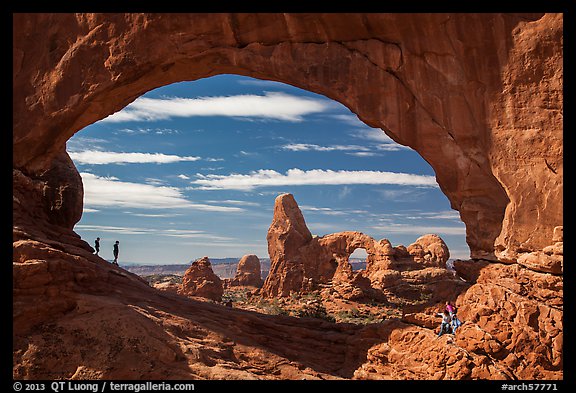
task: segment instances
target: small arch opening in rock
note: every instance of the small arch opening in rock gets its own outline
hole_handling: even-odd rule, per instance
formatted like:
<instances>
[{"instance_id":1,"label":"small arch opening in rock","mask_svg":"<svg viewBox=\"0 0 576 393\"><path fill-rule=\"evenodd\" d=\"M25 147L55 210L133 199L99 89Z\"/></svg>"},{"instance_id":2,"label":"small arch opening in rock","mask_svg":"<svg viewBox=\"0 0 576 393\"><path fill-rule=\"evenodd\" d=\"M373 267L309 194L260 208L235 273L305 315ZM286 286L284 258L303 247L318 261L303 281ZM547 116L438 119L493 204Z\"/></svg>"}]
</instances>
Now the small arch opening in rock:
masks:
<instances>
[{"instance_id":1,"label":"small arch opening in rock","mask_svg":"<svg viewBox=\"0 0 576 393\"><path fill-rule=\"evenodd\" d=\"M353 272L354 271L365 270L366 268L366 264L368 255L365 249L363 248L358 248L350 255L349 260L350 265L351 264Z\"/></svg>"}]
</instances>

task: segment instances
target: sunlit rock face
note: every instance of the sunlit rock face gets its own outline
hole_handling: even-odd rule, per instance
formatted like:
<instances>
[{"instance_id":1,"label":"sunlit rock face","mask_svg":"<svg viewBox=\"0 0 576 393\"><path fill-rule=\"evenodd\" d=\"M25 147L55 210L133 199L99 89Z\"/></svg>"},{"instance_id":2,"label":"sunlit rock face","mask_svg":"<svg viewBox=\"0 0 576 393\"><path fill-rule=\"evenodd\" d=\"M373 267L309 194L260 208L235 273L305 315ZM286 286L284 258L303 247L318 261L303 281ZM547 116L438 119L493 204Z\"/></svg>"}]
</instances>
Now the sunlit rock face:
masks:
<instances>
[{"instance_id":1,"label":"sunlit rock face","mask_svg":"<svg viewBox=\"0 0 576 393\"><path fill-rule=\"evenodd\" d=\"M562 379L563 370L563 256L558 233L563 225L563 138L562 134L563 22L561 14L334 14L20 14L13 14L13 375L19 379L105 378L109 379L338 378L469 378ZM140 280L93 255L91 247L72 230L81 217L83 193L81 179L65 150L66 141L80 129L119 110L149 90L174 82L198 79L228 72L287 83L340 101L368 125L380 129L397 142L415 149L434 169L439 186L465 224L471 257L503 262L463 261L454 265L471 286L456 299L465 323L453 346L421 326L393 320L365 330L301 322L296 328L273 320L217 310L211 305L154 290ZM281 280L262 287L270 294L282 294L305 277L323 279L333 274L347 275L333 257L325 265L294 264ZM304 251L313 256L326 250L296 221L290 239L277 239L287 245L310 244L309 249L281 257L291 261ZM382 282L393 283L397 276L383 277ZM140 367L126 368L128 362L136 362ZM429 321L420 314L413 321Z\"/></svg>"},{"instance_id":2,"label":"sunlit rock face","mask_svg":"<svg viewBox=\"0 0 576 393\"><path fill-rule=\"evenodd\" d=\"M398 284L402 279L401 271L412 271L430 268L446 269L446 263L450 254L447 246L439 236L434 234L423 235L407 247L400 246L394 247L387 238L378 241L363 233L355 231L347 231L330 234L321 237L312 236L306 225L304 217L293 195L289 194L281 194L275 199L274 214L267 236L269 253L271 261L270 271L262 289L262 294L267 297L286 296L294 292L303 292L317 288L318 284L328 283L343 284L349 288L354 287L358 296L369 293L373 293L372 289L381 290ZM351 254L359 248L363 249L367 252L366 271L354 272L349 262ZM424 276L429 276L430 272L424 272ZM417 275L423 272L411 274Z\"/></svg>"}]
</instances>

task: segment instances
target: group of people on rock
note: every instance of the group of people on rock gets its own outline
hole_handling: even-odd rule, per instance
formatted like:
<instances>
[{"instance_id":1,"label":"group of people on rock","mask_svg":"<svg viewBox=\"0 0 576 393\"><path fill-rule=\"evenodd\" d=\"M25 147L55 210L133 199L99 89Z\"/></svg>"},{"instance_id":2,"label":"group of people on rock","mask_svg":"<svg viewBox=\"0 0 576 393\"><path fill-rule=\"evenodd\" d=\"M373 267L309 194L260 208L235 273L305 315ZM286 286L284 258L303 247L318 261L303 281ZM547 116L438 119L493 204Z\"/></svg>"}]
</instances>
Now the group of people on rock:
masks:
<instances>
[{"instance_id":1,"label":"group of people on rock","mask_svg":"<svg viewBox=\"0 0 576 393\"><path fill-rule=\"evenodd\" d=\"M118 266L119 247L119 242L118 240L114 242L113 248L114 261L111 263ZM97 237L94 244L95 244L94 248L95 248L96 253L94 254L99 255L100 247L100 239L101 238Z\"/></svg>"},{"instance_id":2,"label":"group of people on rock","mask_svg":"<svg viewBox=\"0 0 576 393\"><path fill-rule=\"evenodd\" d=\"M457 329L463 324L458 318L456 314L457 308L448 301L447 300L445 309L443 313L436 314L442 317L442 321L440 326L440 330L437 337L439 337L446 333L451 334L455 334Z\"/></svg>"}]
</instances>

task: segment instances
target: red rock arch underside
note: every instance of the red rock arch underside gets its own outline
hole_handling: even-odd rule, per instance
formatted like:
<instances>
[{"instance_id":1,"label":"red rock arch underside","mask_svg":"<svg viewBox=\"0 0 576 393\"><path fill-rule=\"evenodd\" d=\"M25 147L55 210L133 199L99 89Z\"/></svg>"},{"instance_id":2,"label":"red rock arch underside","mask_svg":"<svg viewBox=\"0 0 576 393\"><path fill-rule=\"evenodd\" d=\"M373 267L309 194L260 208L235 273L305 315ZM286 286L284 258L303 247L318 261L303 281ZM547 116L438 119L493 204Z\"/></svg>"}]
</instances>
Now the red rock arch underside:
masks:
<instances>
[{"instance_id":1,"label":"red rock arch underside","mask_svg":"<svg viewBox=\"0 0 576 393\"><path fill-rule=\"evenodd\" d=\"M48 14L15 14L13 21L13 170L15 375L31 377L163 377L162 371L174 377L223 377L222 354L216 361L197 347L172 339L188 318L174 304L164 310L174 316L171 322L153 322L138 304L144 290L150 296L148 304L163 304L160 295L153 294L136 278L106 265L91 253L91 247L72 231L82 212L83 191L80 177L65 150L65 143L76 131L122 108L147 91L170 83L228 73L279 81L324 95L347 105L364 123L381 129L399 143L413 147L434 168L439 185L465 223L472 258L491 260L461 267L473 286L460 297L468 302L463 311L486 336L477 342L463 374L401 373L412 365L391 357L377 342L398 343L397 352L415 327L388 325L372 335L374 346L361 345L340 364L326 363L320 371L312 366L325 361L313 357L300 361L320 374L371 378L393 371L407 377L562 377L562 303L561 250L550 251L549 246L557 243L562 222L562 16L558 14ZM126 318L103 322L91 334L114 335L121 343L133 341L157 356L157 367L139 371L103 366L105 359L78 352L64 360L42 358L50 333L81 331L96 313L106 301ZM200 329L206 336L224 334L227 324L242 319L231 310L223 323L201 316ZM254 340L245 332L236 342L235 350L247 357ZM143 321L133 332L134 337L120 336L129 320L128 310ZM259 343L279 362L288 356L286 347ZM509 322L509 330L498 331L492 312ZM498 284L502 294L491 289L504 270L510 284ZM521 333L513 324L531 326L534 334ZM497 302L496 310L483 310L488 298ZM338 340L350 341L349 331L337 331ZM133 352L134 360L148 359L145 351ZM237 375L247 377L260 374L244 368ZM78 337L70 346L79 347L86 338ZM290 375L304 372L297 367L285 372ZM206 314L219 312L203 304ZM465 356L454 354L456 362L464 362ZM514 312L504 306L514 301ZM123 295L110 295L110 287ZM522 350L532 354L521 360ZM546 283L547 293L537 292ZM515 286L522 276L521 290ZM108 294L108 300L94 300Z\"/></svg>"}]
</instances>

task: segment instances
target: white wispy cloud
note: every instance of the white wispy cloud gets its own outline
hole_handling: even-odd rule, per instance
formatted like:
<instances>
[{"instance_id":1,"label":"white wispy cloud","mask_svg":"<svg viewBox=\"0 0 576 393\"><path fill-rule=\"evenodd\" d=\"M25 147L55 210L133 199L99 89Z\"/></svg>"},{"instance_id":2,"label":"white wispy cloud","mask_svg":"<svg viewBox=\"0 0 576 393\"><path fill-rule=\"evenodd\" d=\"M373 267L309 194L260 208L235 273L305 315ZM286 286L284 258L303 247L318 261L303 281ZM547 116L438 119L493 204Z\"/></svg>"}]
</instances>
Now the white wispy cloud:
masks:
<instances>
[{"instance_id":1,"label":"white wispy cloud","mask_svg":"<svg viewBox=\"0 0 576 393\"><path fill-rule=\"evenodd\" d=\"M300 206L301 211L320 213L326 215L338 216L351 215L358 215L367 214L370 212L363 210L337 209L325 207L319 207L304 205Z\"/></svg>"},{"instance_id":2,"label":"white wispy cloud","mask_svg":"<svg viewBox=\"0 0 576 393\"><path fill-rule=\"evenodd\" d=\"M233 238L215 235L204 231L184 229L163 229L151 228L133 227L111 226L95 225L77 224L74 229L85 231L104 233L113 233L119 235L144 235L161 236L196 239L208 239L216 241L224 241L237 240Z\"/></svg>"},{"instance_id":3,"label":"white wispy cloud","mask_svg":"<svg viewBox=\"0 0 576 393\"><path fill-rule=\"evenodd\" d=\"M194 203L185 198L179 189L171 187L120 181L116 178L112 177L103 177L88 173L82 172L80 174L82 178L84 187L85 206L91 208L100 206L129 208L150 209L162 209L187 208L205 211L220 212L242 212L245 210L238 207L222 206Z\"/></svg>"},{"instance_id":4,"label":"white wispy cloud","mask_svg":"<svg viewBox=\"0 0 576 393\"><path fill-rule=\"evenodd\" d=\"M383 199L394 201L405 202L417 202L421 200L426 196L426 190L396 189L392 190L376 190L377 193L380 194Z\"/></svg>"},{"instance_id":5,"label":"white wispy cloud","mask_svg":"<svg viewBox=\"0 0 576 393\"><path fill-rule=\"evenodd\" d=\"M438 187L434 176L417 175L413 174L376 171L367 171L325 170L317 169L305 171L295 168L289 170L284 174L271 170L263 169L246 174L214 175L197 174L198 179L190 183L200 185L199 189L212 190L232 189L237 190L249 190L259 187L275 186L318 185L384 184L390 184L410 186Z\"/></svg>"},{"instance_id":6,"label":"white wispy cloud","mask_svg":"<svg viewBox=\"0 0 576 393\"><path fill-rule=\"evenodd\" d=\"M76 134L70 139L66 143L67 151L92 150L97 150L103 145L110 143L110 141L106 139L102 138L89 137L83 136L81 134Z\"/></svg>"},{"instance_id":7,"label":"white wispy cloud","mask_svg":"<svg viewBox=\"0 0 576 393\"><path fill-rule=\"evenodd\" d=\"M68 153L74 162L78 164L88 164L92 165L115 164L142 163L151 163L162 164L186 161L198 161L202 157L170 155L159 153L131 153L104 151L92 150L82 151L70 152Z\"/></svg>"},{"instance_id":8,"label":"white wispy cloud","mask_svg":"<svg viewBox=\"0 0 576 393\"><path fill-rule=\"evenodd\" d=\"M385 134L383 130L374 128L365 128L361 129L356 129L351 132L351 135L357 138L370 141L377 142L385 144L396 144L396 142L387 135ZM398 146L405 148L407 148L399 144Z\"/></svg>"},{"instance_id":9,"label":"white wispy cloud","mask_svg":"<svg viewBox=\"0 0 576 393\"><path fill-rule=\"evenodd\" d=\"M223 200L219 201L215 200L210 200L205 202L209 203L226 204L242 206L259 207L261 206L260 203L247 201L237 200Z\"/></svg>"},{"instance_id":10,"label":"white wispy cloud","mask_svg":"<svg viewBox=\"0 0 576 393\"><path fill-rule=\"evenodd\" d=\"M379 153L371 152L348 152L344 154L355 156L358 157L371 157L379 155L377 154Z\"/></svg>"},{"instance_id":11,"label":"white wispy cloud","mask_svg":"<svg viewBox=\"0 0 576 393\"><path fill-rule=\"evenodd\" d=\"M445 220L452 220L461 221L460 215L458 211L452 210L444 210L446 211L425 212L421 212L417 214L405 217L408 219L413 219L420 220L424 219Z\"/></svg>"},{"instance_id":12,"label":"white wispy cloud","mask_svg":"<svg viewBox=\"0 0 576 393\"><path fill-rule=\"evenodd\" d=\"M135 235L150 234L154 232L150 229L134 227L129 227L109 226L97 225L77 224L75 227L76 230L89 231L101 232L128 235Z\"/></svg>"},{"instance_id":13,"label":"white wispy cloud","mask_svg":"<svg viewBox=\"0 0 576 393\"><path fill-rule=\"evenodd\" d=\"M374 148L379 151L397 151L410 149L409 147L398 144L394 142L389 142L391 143L383 143L374 145Z\"/></svg>"},{"instance_id":14,"label":"white wispy cloud","mask_svg":"<svg viewBox=\"0 0 576 393\"><path fill-rule=\"evenodd\" d=\"M182 215L180 214L167 213L161 214L156 214L136 213L129 213L130 215L139 217L152 218L163 218L176 217Z\"/></svg>"},{"instance_id":15,"label":"white wispy cloud","mask_svg":"<svg viewBox=\"0 0 576 393\"><path fill-rule=\"evenodd\" d=\"M289 88L289 89L293 88L293 87L280 82L268 80L252 79L242 79L237 81L238 84L244 85L264 87L271 88Z\"/></svg>"},{"instance_id":16,"label":"white wispy cloud","mask_svg":"<svg viewBox=\"0 0 576 393\"><path fill-rule=\"evenodd\" d=\"M437 226L415 225L391 223L383 226L374 226L369 228L383 233L406 234L412 234L420 236L424 234L438 234L439 236L446 235L465 235L466 231L463 223L462 226Z\"/></svg>"},{"instance_id":17,"label":"white wispy cloud","mask_svg":"<svg viewBox=\"0 0 576 393\"><path fill-rule=\"evenodd\" d=\"M314 144L296 143L293 143L285 145L281 147L283 150L296 151L356 151L367 152L371 150L369 147L356 145L339 145L323 146Z\"/></svg>"},{"instance_id":18,"label":"white wispy cloud","mask_svg":"<svg viewBox=\"0 0 576 393\"><path fill-rule=\"evenodd\" d=\"M306 212L321 213L325 215L340 216L348 215L347 214L347 213L329 208L317 207L311 206L303 205L299 207L302 211Z\"/></svg>"},{"instance_id":19,"label":"white wispy cloud","mask_svg":"<svg viewBox=\"0 0 576 393\"><path fill-rule=\"evenodd\" d=\"M365 134L370 136L366 138L363 138L369 141L366 145L359 145L355 144L347 145L332 145L324 146L315 144L301 143L291 143L281 146L281 149L290 151L299 152L307 151L330 152L336 151L345 153L345 154L363 157L379 155L380 152L387 151L397 151L404 150L409 148L396 143L390 139L381 131L377 131L373 134ZM382 137L377 133L381 133L384 137Z\"/></svg>"},{"instance_id":20,"label":"white wispy cloud","mask_svg":"<svg viewBox=\"0 0 576 393\"><path fill-rule=\"evenodd\" d=\"M167 128L151 128L137 127L135 128L125 128L117 129L116 132L127 134L155 134L159 135L172 134L177 134L181 132L180 130Z\"/></svg>"},{"instance_id":21,"label":"white wispy cloud","mask_svg":"<svg viewBox=\"0 0 576 393\"><path fill-rule=\"evenodd\" d=\"M151 98L141 97L137 99L122 110L113 114L102 120L106 122L151 121L163 120L175 117L213 116L222 116L242 118L256 118L271 119L294 122L301 122L305 115L323 112L334 106L332 102L328 100L299 96L278 92L266 92L265 95L245 95L186 98L175 97L171 98Z\"/></svg>"}]
</instances>

